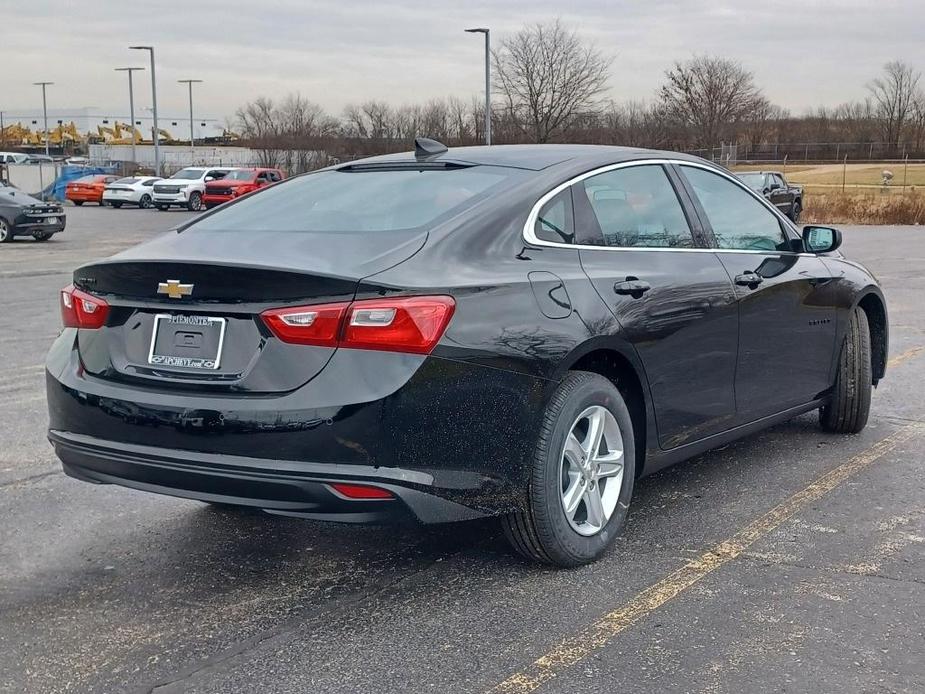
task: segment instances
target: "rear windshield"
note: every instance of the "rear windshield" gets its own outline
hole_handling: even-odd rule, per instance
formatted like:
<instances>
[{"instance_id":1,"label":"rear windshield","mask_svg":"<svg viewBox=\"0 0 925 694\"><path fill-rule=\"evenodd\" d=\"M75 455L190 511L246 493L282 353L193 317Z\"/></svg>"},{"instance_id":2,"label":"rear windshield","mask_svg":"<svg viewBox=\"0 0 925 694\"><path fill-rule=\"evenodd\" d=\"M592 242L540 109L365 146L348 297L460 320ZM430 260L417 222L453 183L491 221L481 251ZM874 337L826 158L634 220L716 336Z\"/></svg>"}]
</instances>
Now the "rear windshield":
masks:
<instances>
[{"instance_id":1,"label":"rear windshield","mask_svg":"<svg viewBox=\"0 0 925 694\"><path fill-rule=\"evenodd\" d=\"M523 171L500 167L473 166L453 169L427 169L324 171L291 179L238 202L207 217L190 229L267 231L376 232L417 228L459 212L521 177Z\"/></svg>"},{"instance_id":2,"label":"rear windshield","mask_svg":"<svg viewBox=\"0 0 925 694\"><path fill-rule=\"evenodd\" d=\"M142 179L134 177L129 177L125 178L121 178L113 182L116 184L130 185L142 180Z\"/></svg>"}]
</instances>

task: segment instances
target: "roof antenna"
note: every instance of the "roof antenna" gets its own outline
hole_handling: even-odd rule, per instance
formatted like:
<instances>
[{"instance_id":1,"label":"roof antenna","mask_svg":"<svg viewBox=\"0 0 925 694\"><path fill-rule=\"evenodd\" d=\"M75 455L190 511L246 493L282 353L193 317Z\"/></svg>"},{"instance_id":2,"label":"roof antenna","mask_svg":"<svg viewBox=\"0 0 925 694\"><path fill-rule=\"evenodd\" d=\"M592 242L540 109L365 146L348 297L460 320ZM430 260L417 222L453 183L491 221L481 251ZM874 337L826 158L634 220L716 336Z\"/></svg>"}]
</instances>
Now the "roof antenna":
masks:
<instances>
[{"instance_id":1,"label":"roof antenna","mask_svg":"<svg viewBox=\"0 0 925 694\"><path fill-rule=\"evenodd\" d=\"M443 144L435 140L421 137L417 137L414 141L415 147L415 158L424 158L435 155L441 154L448 151L448 148Z\"/></svg>"}]
</instances>

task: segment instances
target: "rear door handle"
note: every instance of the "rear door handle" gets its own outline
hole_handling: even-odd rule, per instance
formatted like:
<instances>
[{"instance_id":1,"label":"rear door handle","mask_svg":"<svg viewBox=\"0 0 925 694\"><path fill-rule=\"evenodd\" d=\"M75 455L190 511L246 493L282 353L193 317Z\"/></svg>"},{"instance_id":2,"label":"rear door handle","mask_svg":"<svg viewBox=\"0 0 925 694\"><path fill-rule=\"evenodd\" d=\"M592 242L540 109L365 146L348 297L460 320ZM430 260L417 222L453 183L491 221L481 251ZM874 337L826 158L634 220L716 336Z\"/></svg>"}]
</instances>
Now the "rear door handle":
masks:
<instances>
[{"instance_id":1,"label":"rear door handle","mask_svg":"<svg viewBox=\"0 0 925 694\"><path fill-rule=\"evenodd\" d=\"M643 294L651 289L651 285L647 282L640 280L637 277L629 276L623 281L619 281L614 284L614 292L619 295L628 295L634 298L641 298Z\"/></svg>"},{"instance_id":2,"label":"rear door handle","mask_svg":"<svg viewBox=\"0 0 925 694\"><path fill-rule=\"evenodd\" d=\"M736 276L734 280L736 285L745 286L752 288L756 287L763 282L763 277L752 271L747 271L742 274Z\"/></svg>"}]
</instances>

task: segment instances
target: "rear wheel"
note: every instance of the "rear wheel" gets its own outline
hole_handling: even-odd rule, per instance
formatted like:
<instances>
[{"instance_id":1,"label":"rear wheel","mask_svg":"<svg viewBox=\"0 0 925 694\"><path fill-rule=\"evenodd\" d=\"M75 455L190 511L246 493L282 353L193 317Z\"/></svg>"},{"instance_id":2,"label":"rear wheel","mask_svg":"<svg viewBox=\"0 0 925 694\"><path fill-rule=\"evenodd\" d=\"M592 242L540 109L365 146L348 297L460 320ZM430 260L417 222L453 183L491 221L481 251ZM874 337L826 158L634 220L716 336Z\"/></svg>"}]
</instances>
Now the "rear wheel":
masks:
<instances>
[{"instance_id":1,"label":"rear wheel","mask_svg":"<svg viewBox=\"0 0 925 694\"><path fill-rule=\"evenodd\" d=\"M530 472L526 510L505 516L501 522L506 535L517 551L529 559L565 567L587 564L600 558L622 528L632 493L635 470L635 445L630 414L620 393L609 380L597 374L586 372L571 372L558 387L546 409Z\"/></svg>"},{"instance_id":2,"label":"rear wheel","mask_svg":"<svg viewBox=\"0 0 925 694\"><path fill-rule=\"evenodd\" d=\"M200 211L202 208L202 195L198 192L193 192L190 196L188 202L188 209L191 211Z\"/></svg>"},{"instance_id":3,"label":"rear wheel","mask_svg":"<svg viewBox=\"0 0 925 694\"><path fill-rule=\"evenodd\" d=\"M121 208L123 203L121 202L111 202L110 204L112 207L117 209Z\"/></svg>"},{"instance_id":4,"label":"rear wheel","mask_svg":"<svg viewBox=\"0 0 925 694\"><path fill-rule=\"evenodd\" d=\"M869 326L866 313L858 306L851 319L840 352L835 384L830 402L820 408L820 422L823 429L837 433L857 433L864 429L868 420L871 399L872 385L871 350Z\"/></svg>"},{"instance_id":5,"label":"rear wheel","mask_svg":"<svg viewBox=\"0 0 925 694\"><path fill-rule=\"evenodd\" d=\"M0 217L0 243L11 242L13 237L12 229L9 223L4 219Z\"/></svg>"},{"instance_id":6,"label":"rear wheel","mask_svg":"<svg viewBox=\"0 0 925 694\"><path fill-rule=\"evenodd\" d=\"M150 195L144 194L139 201L139 207L142 209L149 209L152 205L152 200Z\"/></svg>"},{"instance_id":7,"label":"rear wheel","mask_svg":"<svg viewBox=\"0 0 925 694\"><path fill-rule=\"evenodd\" d=\"M789 217L794 223L798 223L799 221L802 210L801 201L799 200L795 200L792 205L791 210Z\"/></svg>"}]
</instances>

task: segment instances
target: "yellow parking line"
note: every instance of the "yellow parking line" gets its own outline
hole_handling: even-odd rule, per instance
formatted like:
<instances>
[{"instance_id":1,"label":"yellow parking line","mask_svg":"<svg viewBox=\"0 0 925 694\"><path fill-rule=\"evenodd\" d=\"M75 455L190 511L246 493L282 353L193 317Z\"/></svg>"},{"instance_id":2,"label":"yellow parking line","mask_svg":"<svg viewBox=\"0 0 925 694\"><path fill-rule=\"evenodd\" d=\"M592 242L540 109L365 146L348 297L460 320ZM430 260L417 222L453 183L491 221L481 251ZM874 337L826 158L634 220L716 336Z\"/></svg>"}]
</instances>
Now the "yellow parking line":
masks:
<instances>
[{"instance_id":1,"label":"yellow parking line","mask_svg":"<svg viewBox=\"0 0 925 694\"><path fill-rule=\"evenodd\" d=\"M890 368L894 367L924 351L925 351L925 347L920 346L911 348L897 355L888 361L887 365Z\"/></svg>"},{"instance_id":2,"label":"yellow parking line","mask_svg":"<svg viewBox=\"0 0 925 694\"><path fill-rule=\"evenodd\" d=\"M638 594L627 603L604 616L589 626L570 636L522 671L512 675L488 691L500 694L523 694L534 691L566 669L583 660L597 650L605 646L619 634L714 571L737 557L759 539L765 536L806 506L815 501L892 450L925 430L925 424L914 423L900 429L868 449L827 473L730 537Z\"/></svg>"}]
</instances>

